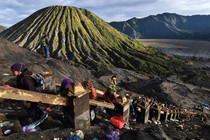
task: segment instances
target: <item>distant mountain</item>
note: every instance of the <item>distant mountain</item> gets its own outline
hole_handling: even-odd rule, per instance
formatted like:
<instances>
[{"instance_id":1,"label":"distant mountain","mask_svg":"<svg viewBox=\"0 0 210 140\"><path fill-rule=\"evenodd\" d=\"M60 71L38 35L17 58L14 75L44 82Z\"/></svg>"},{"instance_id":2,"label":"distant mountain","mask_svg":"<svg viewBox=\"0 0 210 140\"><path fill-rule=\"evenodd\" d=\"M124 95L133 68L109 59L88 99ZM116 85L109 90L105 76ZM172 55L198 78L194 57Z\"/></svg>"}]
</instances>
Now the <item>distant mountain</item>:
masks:
<instances>
[{"instance_id":1,"label":"distant mountain","mask_svg":"<svg viewBox=\"0 0 210 140\"><path fill-rule=\"evenodd\" d=\"M0 32L5 31L3 30L7 29L7 27L0 25Z\"/></svg>"},{"instance_id":2,"label":"distant mountain","mask_svg":"<svg viewBox=\"0 0 210 140\"><path fill-rule=\"evenodd\" d=\"M0 35L0 36L17 44L22 47L39 52L39 39L44 31L48 32L50 47L50 52L52 57L57 59L73 61L82 65L89 69L99 71L112 67L116 67L139 71L144 73L161 74L173 72L179 61L172 57L166 55L151 47L148 47L138 41L134 40L118 31L94 14L87 10L74 7L64 6L52 6L40 10L34 13L30 16L4 31Z\"/></svg>"},{"instance_id":3,"label":"distant mountain","mask_svg":"<svg viewBox=\"0 0 210 140\"><path fill-rule=\"evenodd\" d=\"M133 18L129 20L120 22L112 22L109 24L118 30L133 38L138 39L142 38L145 39L210 39L210 15L204 15L184 16L180 15L171 13L162 13L164 14L152 15L145 18L137 19L139 18Z\"/></svg>"}]
</instances>

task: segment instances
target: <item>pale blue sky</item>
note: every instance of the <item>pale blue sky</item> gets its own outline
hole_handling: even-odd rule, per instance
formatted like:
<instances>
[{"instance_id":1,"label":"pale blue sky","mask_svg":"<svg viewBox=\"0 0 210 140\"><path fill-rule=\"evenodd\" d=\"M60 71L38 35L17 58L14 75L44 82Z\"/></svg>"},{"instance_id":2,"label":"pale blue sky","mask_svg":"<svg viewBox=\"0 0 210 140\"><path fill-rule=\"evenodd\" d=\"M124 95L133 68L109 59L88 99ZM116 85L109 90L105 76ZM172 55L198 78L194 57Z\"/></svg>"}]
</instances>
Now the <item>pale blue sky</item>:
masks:
<instances>
[{"instance_id":1,"label":"pale blue sky","mask_svg":"<svg viewBox=\"0 0 210 140\"><path fill-rule=\"evenodd\" d=\"M74 6L80 8L84 8L94 13L104 20L108 22L113 21L122 21L127 20L134 17L141 18L151 15L161 14L165 12L176 13L182 15L210 15L210 0L0 0L0 25L6 26L8 27L22 20L30 15L36 11L42 8L54 5L63 5Z\"/></svg>"}]
</instances>

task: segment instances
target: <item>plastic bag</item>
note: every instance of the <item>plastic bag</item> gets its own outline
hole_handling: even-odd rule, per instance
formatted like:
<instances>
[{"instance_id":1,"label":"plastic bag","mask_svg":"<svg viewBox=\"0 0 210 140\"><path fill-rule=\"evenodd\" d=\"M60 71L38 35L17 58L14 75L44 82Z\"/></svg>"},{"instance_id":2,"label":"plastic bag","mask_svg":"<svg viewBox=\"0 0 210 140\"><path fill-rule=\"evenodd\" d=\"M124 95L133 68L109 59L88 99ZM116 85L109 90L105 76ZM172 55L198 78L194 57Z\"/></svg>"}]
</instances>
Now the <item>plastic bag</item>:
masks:
<instances>
[{"instance_id":1,"label":"plastic bag","mask_svg":"<svg viewBox=\"0 0 210 140\"><path fill-rule=\"evenodd\" d=\"M112 125L120 129L123 128L124 124L125 124L124 117L122 116L115 116L111 117L110 121Z\"/></svg>"}]
</instances>

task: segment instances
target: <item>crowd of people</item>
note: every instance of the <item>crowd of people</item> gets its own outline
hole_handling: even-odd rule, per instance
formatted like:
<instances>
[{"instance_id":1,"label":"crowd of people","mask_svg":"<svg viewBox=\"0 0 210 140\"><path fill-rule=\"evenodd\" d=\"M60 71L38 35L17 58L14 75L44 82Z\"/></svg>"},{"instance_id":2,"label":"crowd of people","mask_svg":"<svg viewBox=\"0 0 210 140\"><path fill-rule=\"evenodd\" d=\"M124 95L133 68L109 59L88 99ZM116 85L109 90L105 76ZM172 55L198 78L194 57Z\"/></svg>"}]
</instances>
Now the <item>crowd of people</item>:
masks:
<instances>
[{"instance_id":1,"label":"crowd of people","mask_svg":"<svg viewBox=\"0 0 210 140\"><path fill-rule=\"evenodd\" d=\"M11 67L11 69L12 75L16 77L16 84L14 85L7 85L3 86L6 88L10 88L12 87L26 90L40 92L38 91L37 90L37 86L35 81L31 75L34 73L28 69L23 63L14 63ZM48 116L47 112L42 110L39 106L37 102L23 101L24 108L25 108L29 115L33 123L41 118L45 118L45 120ZM116 99L120 96L117 93L117 87L116 89L117 83L117 78L114 74L111 78L110 84L111 85L107 86L107 90L105 91L103 96L105 101L109 103L116 103ZM74 86L74 83L72 79L68 77L67 77L62 80L60 87L59 94L64 97L67 97L70 89ZM89 99L97 100L97 93L93 83L90 79L84 79L86 80L82 82L82 86L83 86L85 90L89 92ZM70 116L66 114L71 114L72 108L71 106L63 106L62 109L64 116ZM90 106L90 116L92 112L95 112L95 106ZM108 109L106 110L109 115L112 115L112 110ZM67 118L66 117L67 121L72 122L74 118ZM90 117L92 121L94 119L91 115ZM115 112L117 111L116 109Z\"/></svg>"},{"instance_id":2,"label":"crowd of people","mask_svg":"<svg viewBox=\"0 0 210 140\"><path fill-rule=\"evenodd\" d=\"M34 73L28 69L23 63L14 63L11 67L11 71L14 77L15 75L16 77L16 85L6 85L5 88L9 88L13 87L26 90L33 91L37 91L37 86L35 80L30 76ZM152 106L155 108L161 107L162 108L166 108L170 110L179 110L180 108L170 104L158 102L157 100L152 98L148 98L147 96L139 96L133 99L130 99L130 113L132 116L136 116L136 114L139 108L139 106L147 107L148 106ZM110 83L107 87L106 90L103 95L104 101L105 101L109 103L117 104L119 103L119 99L122 99L122 95L121 97L117 92L117 76L116 74L110 77ZM36 102L24 101L23 103L24 107L28 113L33 123L42 118L44 121L48 116L47 112L43 111ZM64 97L70 96L69 95L69 91L74 87L74 83L72 79L69 77L67 77L62 80L60 87L59 94ZM89 92L89 99L96 100L97 100L97 92L92 81L89 79L85 79L82 83L83 88L87 91ZM69 118L65 118L68 122L72 122L72 124L74 120L73 117L69 116L69 114L73 114L73 111L71 106L63 106L62 109L64 116L66 116ZM110 109L106 109L106 112L110 117L119 113L116 107L115 110ZM96 106L94 106L90 105L90 117L93 122L95 115L93 116L92 112L95 112ZM131 97L127 94L126 93L126 98L130 98Z\"/></svg>"}]
</instances>

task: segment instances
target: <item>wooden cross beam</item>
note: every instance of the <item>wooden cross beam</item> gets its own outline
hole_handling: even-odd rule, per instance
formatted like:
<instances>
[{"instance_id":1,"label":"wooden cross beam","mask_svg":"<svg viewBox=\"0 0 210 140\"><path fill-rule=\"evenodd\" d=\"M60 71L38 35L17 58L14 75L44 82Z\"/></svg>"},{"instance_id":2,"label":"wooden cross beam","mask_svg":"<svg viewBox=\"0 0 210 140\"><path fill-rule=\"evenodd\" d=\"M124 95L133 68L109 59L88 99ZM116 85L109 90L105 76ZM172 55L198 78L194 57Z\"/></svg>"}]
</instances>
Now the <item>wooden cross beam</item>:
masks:
<instances>
[{"instance_id":1,"label":"wooden cross beam","mask_svg":"<svg viewBox=\"0 0 210 140\"><path fill-rule=\"evenodd\" d=\"M90 99L89 102L90 105L103 107L108 108L114 110L115 106L115 105L111 103L98 101Z\"/></svg>"},{"instance_id":2,"label":"wooden cross beam","mask_svg":"<svg viewBox=\"0 0 210 140\"><path fill-rule=\"evenodd\" d=\"M19 100L26 101L38 102L55 105L67 106L68 104L68 98L55 95L47 94L31 91L14 88L6 88L0 87L0 98L5 99ZM89 100L89 104L91 105L105 107L105 108L114 109L114 104L110 103L93 100Z\"/></svg>"},{"instance_id":3,"label":"wooden cross beam","mask_svg":"<svg viewBox=\"0 0 210 140\"><path fill-rule=\"evenodd\" d=\"M49 104L56 105L60 105L65 106L69 103L68 102L67 98L54 95L47 94L31 91L25 90L14 88L6 88L0 87L0 98L5 99L19 100L26 101L39 102Z\"/></svg>"},{"instance_id":4,"label":"wooden cross beam","mask_svg":"<svg viewBox=\"0 0 210 140\"><path fill-rule=\"evenodd\" d=\"M97 101L95 100L89 100L89 95L87 91L82 92L82 91L75 88L74 87L74 91L78 91L79 93L68 97L64 97L53 95L36 92L25 90L14 88L8 88L0 87L0 98L5 99L19 100L26 101L38 102L55 105L68 106L66 117L70 118L68 123L75 129L88 130L90 129L90 115L89 105L99 106L115 110L115 105L110 103ZM122 109L122 115L125 116L126 120L124 121L128 122L129 112L129 101ZM125 106L127 105L128 107Z\"/></svg>"}]
</instances>

